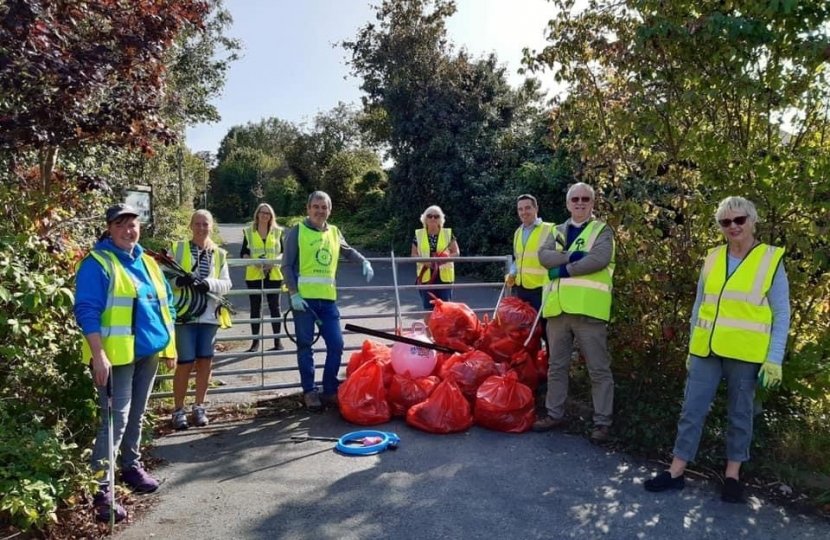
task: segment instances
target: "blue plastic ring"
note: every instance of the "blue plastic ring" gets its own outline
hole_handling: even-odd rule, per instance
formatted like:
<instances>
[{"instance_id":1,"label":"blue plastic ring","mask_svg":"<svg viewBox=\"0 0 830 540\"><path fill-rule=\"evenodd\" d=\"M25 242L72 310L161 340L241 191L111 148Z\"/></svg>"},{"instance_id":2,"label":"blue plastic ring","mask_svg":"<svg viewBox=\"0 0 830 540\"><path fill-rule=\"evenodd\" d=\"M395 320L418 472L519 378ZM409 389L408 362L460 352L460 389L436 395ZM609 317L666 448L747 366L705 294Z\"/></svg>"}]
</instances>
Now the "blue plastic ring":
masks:
<instances>
[{"instance_id":1,"label":"blue plastic ring","mask_svg":"<svg viewBox=\"0 0 830 540\"><path fill-rule=\"evenodd\" d=\"M344 434L338 441L335 446L336 450L342 453L350 455L371 455L379 453L390 447L396 447L400 444L400 439L395 433L372 430L363 430ZM349 442L365 438L368 437L379 437L382 441L374 445L364 446L353 446L348 444Z\"/></svg>"}]
</instances>

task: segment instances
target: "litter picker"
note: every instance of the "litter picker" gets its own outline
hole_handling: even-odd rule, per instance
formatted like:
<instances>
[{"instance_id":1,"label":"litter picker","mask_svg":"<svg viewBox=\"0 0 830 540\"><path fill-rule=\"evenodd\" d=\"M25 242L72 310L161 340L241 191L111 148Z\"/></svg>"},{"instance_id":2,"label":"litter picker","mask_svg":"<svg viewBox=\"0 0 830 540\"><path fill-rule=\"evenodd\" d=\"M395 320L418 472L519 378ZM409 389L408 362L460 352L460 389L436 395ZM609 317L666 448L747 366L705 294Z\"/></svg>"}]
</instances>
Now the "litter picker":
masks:
<instances>
[{"instance_id":1,"label":"litter picker","mask_svg":"<svg viewBox=\"0 0 830 540\"><path fill-rule=\"evenodd\" d=\"M351 331L393 341L414 345L420 347L450 354L455 353L460 353L465 352L453 348L428 342L422 341L404 336L372 329L346 323L345 329Z\"/></svg>"},{"instance_id":2,"label":"litter picker","mask_svg":"<svg viewBox=\"0 0 830 540\"><path fill-rule=\"evenodd\" d=\"M112 370L111 367L106 384L107 408L108 436L107 440L108 448L108 481L109 511L109 520L110 534L113 533L115 521L115 465L114 428L113 395Z\"/></svg>"}]
</instances>

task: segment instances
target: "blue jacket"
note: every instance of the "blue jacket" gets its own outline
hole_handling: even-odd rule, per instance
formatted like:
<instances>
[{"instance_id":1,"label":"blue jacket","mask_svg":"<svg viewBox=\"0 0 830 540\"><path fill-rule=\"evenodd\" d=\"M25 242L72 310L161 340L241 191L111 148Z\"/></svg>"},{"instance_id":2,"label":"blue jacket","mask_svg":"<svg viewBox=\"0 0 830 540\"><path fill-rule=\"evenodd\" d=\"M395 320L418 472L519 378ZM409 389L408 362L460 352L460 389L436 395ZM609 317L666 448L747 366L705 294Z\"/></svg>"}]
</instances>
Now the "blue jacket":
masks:
<instances>
[{"instance_id":1,"label":"blue jacket","mask_svg":"<svg viewBox=\"0 0 830 540\"><path fill-rule=\"evenodd\" d=\"M144 249L137 244L132 255L116 246L107 238L97 243L95 250L109 251L115 254L128 273L133 277L138 287L138 299L134 316L136 359L159 353L168 344L170 337L162 318L161 307L145 265L140 259ZM84 335L100 332L101 326L101 316L106 306L109 278L98 261L88 255L82 262L77 272L74 311L75 318ZM173 295L169 285L165 280L165 286L169 302L168 308L174 322L176 313Z\"/></svg>"}]
</instances>

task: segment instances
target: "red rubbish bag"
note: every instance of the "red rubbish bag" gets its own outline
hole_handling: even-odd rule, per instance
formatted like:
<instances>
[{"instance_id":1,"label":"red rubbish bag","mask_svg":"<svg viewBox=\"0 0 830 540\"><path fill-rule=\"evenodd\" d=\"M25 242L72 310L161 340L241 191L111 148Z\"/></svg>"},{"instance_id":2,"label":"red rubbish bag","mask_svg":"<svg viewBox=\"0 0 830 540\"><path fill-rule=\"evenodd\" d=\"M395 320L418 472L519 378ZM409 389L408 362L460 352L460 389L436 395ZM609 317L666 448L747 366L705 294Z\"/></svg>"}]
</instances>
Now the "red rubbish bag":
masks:
<instances>
[{"instance_id":1,"label":"red rubbish bag","mask_svg":"<svg viewBox=\"0 0 830 540\"><path fill-rule=\"evenodd\" d=\"M348 421L360 425L372 425L388 422L391 418L391 413L383 380L383 367L379 361L370 361L360 367L339 386L338 393L339 406L341 415Z\"/></svg>"},{"instance_id":2,"label":"red rubbish bag","mask_svg":"<svg viewBox=\"0 0 830 540\"><path fill-rule=\"evenodd\" d=\"M455 354L442 365L440 376L442 380L453 379L466 398L472 403L475 399L476 391L482 382L491 376L497 374L495 363L490 356L481 351L475 350L462 354Z\"/></svg>"},{"instance_id":3,"label":"red rubbish bag","mask_svg":"<svg viewBox=\"0 0 830 540\"><path fill-rule=\"evenodd\" d=\"M387 397L393 418L395 416L405 417L409 408L426 400L431 394L440 382L439 378L435 376L431 376L415 379L410 378L404 375L395 374L389 387Z\"/></svg>"},{"instance_id":4,"label":"red rubbish bag","mask_svg":"<svg viewBox=\"0 0 830 540\"><path fill-rule=\"evenodd\" d=\"M474 312L466 304L453 302L446 302L436 298L431 301L435 307L430 317L428 326L432 337L435 343L462 351L469 351L479 338L481 333L481 324Z\"/></svg>"},{"instance_id":5,"label":"red rubbish bag","mask_svg":"<svg viewBox=\"0 0 830 540\"><path fill-rule=\"evenodd\" d=\"M350 376L355 370L365 363L377 359L382 359L391 360L391 348L381 343L366 339L363 343L361 350L351 354L347 367L346 376Z\"/></svg>"},{"instance_id":6,"label":"red rubbish bag","mask_svg":"<svg viewBox=\"0 0 830 540\"><path fill-rule=\"evenodd\" d=\"M477 392L475 404L475 422L484 427L493 430L511 433L520 433L530 429L535 419L535 404L532 391L525 385L519 382L515 372L510 372L504 376L492 376L482 383Z\"/></svg>"},{"instance_id":7,"label":"red rubbish bag","mask_svg":"<svg viewBox=\"0 0 830 540\"><path fill-rule=\"evenodd\" d=\"M406 421L410 426L432 433L443 434L468 430L474 424L470 404L453 380L446 380L438 384L436 388L427 400L411 407L407 412Z\"/></svg>"}]
</instances>

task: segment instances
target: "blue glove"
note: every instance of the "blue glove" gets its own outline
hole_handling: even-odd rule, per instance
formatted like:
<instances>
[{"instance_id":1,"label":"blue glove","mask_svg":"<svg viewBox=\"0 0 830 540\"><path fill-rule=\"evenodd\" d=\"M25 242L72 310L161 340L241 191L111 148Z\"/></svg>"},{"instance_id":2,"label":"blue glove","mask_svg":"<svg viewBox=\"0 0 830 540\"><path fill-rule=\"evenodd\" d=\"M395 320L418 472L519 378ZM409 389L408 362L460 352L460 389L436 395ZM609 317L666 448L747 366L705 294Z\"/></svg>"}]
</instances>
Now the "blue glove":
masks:
<instances>
[{"instance_id":1,"label":"blue glove","mask_svg":"<svg viewBox=\"0 0 830 540\"><path fill-rule=\"evenodd\" d=\"M373 279L374 273L371 263L367 260L363 260L363 277L364 275L368 284Z\"/></svg>"},{"instance_id":2,"label":"blue glove","mask_svg":"<svg viewBox=\"0 0 830 540\"><path fill-rule=\"evenodd\" d=\"M290 298L292 309L300 312L305 311L308 307L307 303L298 292L290 296Z\"/></svg>"},{"instance_id":3,"label":"blue glove","mask_svg":"<svg viewBox=\"0 0 830 540\"><path fill-rule=\"evenodd\" d=\"M572 263L580 260L586 256L588 252L582 251L574 251L569 254L569 263Z\"/></svg>"},{"instance_id":4,"label":"blue glove","mask_svg":"<svg viewBox=\"0 0 830 540\"><path fill-rule=\"evenodd\" d=\"M570 276L567 270L566 265L562 265L553 267L548 270L548 276L551 280L559 278L566 278Z\"/></svg>"}]
</instances>

